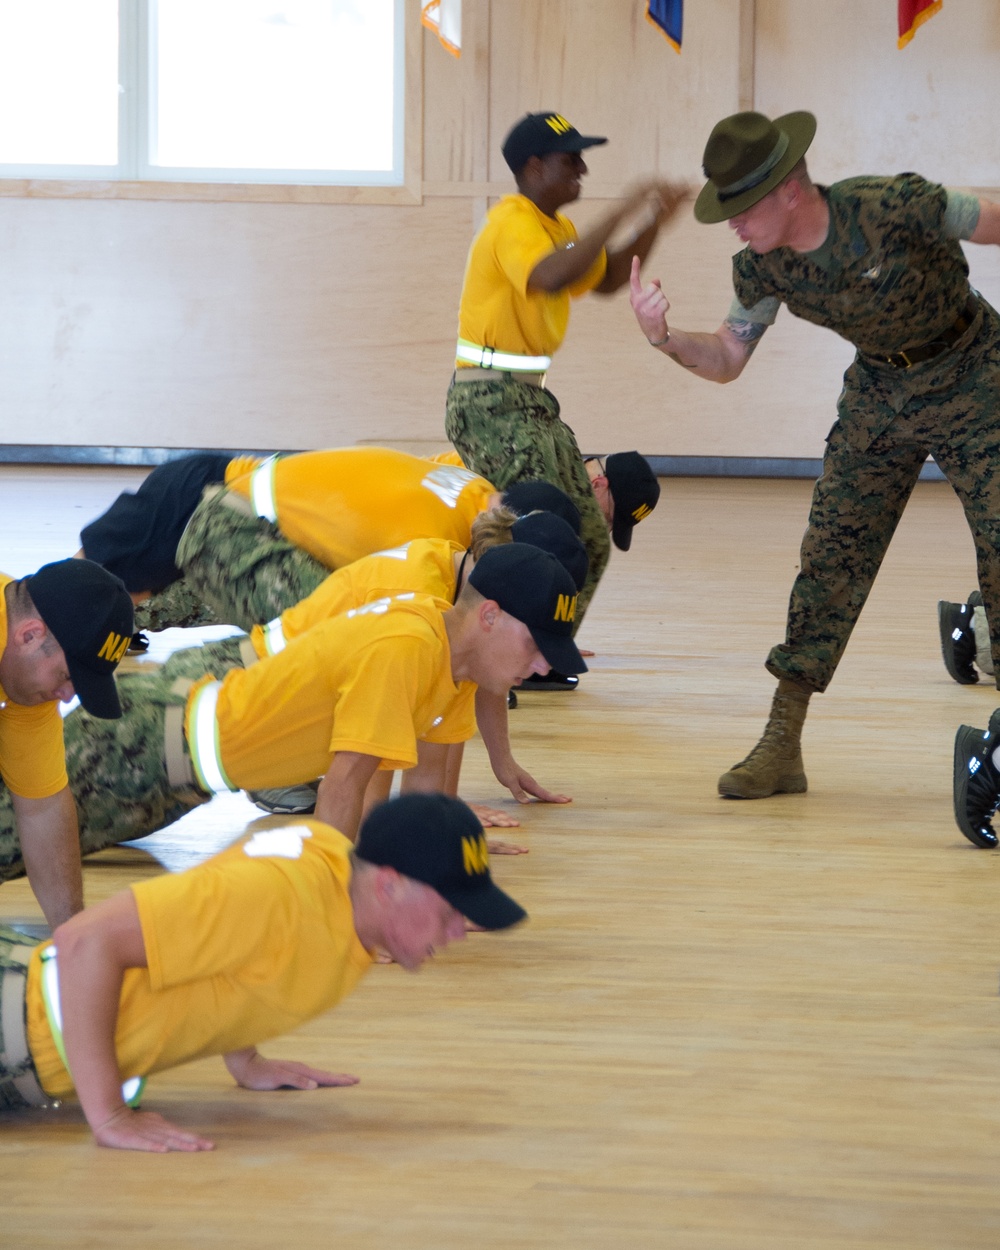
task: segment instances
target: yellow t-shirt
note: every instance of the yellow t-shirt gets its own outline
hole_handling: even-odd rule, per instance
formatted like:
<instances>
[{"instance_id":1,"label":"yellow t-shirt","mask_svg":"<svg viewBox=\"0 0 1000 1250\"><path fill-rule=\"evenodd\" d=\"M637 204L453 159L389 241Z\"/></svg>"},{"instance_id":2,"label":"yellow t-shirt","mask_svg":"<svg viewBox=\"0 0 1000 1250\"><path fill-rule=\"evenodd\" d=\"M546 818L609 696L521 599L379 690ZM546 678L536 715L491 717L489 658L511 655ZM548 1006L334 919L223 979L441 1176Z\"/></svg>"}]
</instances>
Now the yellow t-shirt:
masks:
<instances>
[{"instance_id":1,"label":"yellow t-shirt","mask_svg":"<svg viewBox=\"0 0 1000 1250\"><path fill-rule=\"evenodd\" d=\"M114 1039L122 1078L147 1075L199 1058L241 1049L290 1031L332 1007L350 993L371 964L371 956L356 936L349 894L351 844L336 830L311 818L266 823L212 859L186 872L155 877L131 886L138 909L148 967L126 970ZM73 1091L72 1080L59 1058L45 1015L40 979L41 945L29 964L26 995L28 1041L42 1087L50 1096L61 1097Z\"/></svg>"},{"instance_id":2,"label":"yellow t-shirt","mask_svg":"<svg viewBox=\"0 0 1000 1250\"><path fill-rule=\"evenodd\" d=\"M468 546L472 520L486 508L495 487L465 468L431 464L425 459L386 448L355 447L342 449L299 453L278 458L274 465L273 484L278 526L284 536L332 570L362 557L419 538L440 537ZM250 499L252 472L258 461L246 456L233 462L227 471L227 487Z\"/></svg>"},{"instance_id":3,"label":"yellow t-shirt","mask_svg":"<svg viewBox=\"0 0 1000 1250\"><path fill-rule=\"evenodd\" d=\"M57 702L26 706L12 702L0 685L0 776L11 793L26 798L47 798L57 793L69 785L65 762L62 721ZM0 573L0 658L5 650L8 628L5 588L14 579Z\"/></svg>"},{"instance_id":4,"label":"yellow t-shirt","mask_svg":"<svg viewBox=\"0 0 1000 1250\"><path fill-rule=\"evenodd\" d=\"M450 649L441 613L450 605L429 596L408 595L375 601L313 627L278 654L244 669L232 669L221 682L216 715L220 756L227 777L237 788L256 789L297 784L325 774L338 750L378 756L384 769L405 769L417 763L417 740L438 743L464 742L476 732L468 683L455 684L451 678Z\"/></svg>"},{"instance_id":5,"label":"yellow t-shirt","mask_svg":"<svg viewBox=\"0 0 1000 1250\"><path fill-rule=\"evenodd\" d=\"M607 259L603 250L589 270L575 283L558 292L528 291L528 279L539 262L552 252L575 243L578 236L574 224L561 214L549 217L522 194L506 196L490 212L473 242L468 256L459 311L459 337L481 347L485 346L520 355L552 356L561 344L568 325L571 298L579 297L599 285L605 276ZM456 361L456 368L462 368L464 362Z\"/></svg>"},{"instance_id":6,"label":"yellow t-shirt","mask_svg":"<svg viewBox=\"0 0 1000 1250\"><path fill-rule=\"evenodd\" d=\"M454 602L456 585L456 555L460 556L464 548L448 539L416 539L402 546L365 557L331 573L312 594L284 612L277 621L264 626L255 626L251 634L251 641L258 656L262 658L277 651L321 622L378 599L412 591L450 603Z\"/></svg>"}]
</instances>

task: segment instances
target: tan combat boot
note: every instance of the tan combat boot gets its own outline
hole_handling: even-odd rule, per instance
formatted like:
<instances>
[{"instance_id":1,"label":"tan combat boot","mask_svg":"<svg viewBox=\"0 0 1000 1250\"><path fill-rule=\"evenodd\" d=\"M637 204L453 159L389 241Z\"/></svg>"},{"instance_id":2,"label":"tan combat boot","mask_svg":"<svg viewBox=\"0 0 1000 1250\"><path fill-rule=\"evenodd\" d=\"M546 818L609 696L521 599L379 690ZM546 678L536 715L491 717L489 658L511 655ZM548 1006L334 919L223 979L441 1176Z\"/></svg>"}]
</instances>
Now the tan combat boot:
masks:
<instances>
[{"instance_id":1,"label":"tan combat boot","mask_svg":"<svg viewBox=\"0 0 1000 1250\"><path fill-rule=\"evenodd\" d=\"M789 679L781 679L773 699L771 713L763 735L749 755L720 778L718 784L719 793L725 797L753 799L767 797L776 793L799 793L807 791L807 783L801 754L800 739L811 690Z\"/></svg>"}]
</instances>

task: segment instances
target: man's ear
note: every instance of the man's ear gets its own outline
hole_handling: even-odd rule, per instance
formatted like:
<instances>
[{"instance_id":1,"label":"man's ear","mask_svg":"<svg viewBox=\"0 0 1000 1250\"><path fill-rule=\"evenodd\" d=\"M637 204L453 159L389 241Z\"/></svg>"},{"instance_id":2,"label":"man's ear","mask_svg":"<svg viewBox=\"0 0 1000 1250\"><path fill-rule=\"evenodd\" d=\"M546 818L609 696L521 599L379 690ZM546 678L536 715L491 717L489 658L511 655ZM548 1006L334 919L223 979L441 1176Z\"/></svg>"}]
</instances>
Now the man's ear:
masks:
<instances>
[{"instance_id":1,"label":"man's ear","mask_svg":"<svg viewBox=\"0 0 1000 1250\"><path fill-rule=\"evenodd\" d=\"M480 606L479 613L479 619L485 630L488 632L492 630L500 616L501 610L495 601L486 599Z\"/></svg>"},{"instance_id":2,"label":"man's ear","mask_svg":"<svg viewBox=\"0 0 1000 1250\"><path fill-rule=\"evenodd\" d=\"M10 645L24 647L41 642L48 634L48 628L40 618L34 617L28 617L19 621L10 631L8 641Z\"/></svg>"},{"instance_id":3,"label":"man's ear","mask_svg":"<svg viewBox=\"0 0 1000 1250\"><path fill-rule=\"evenodd\" d=\"M374 877L374 892L379 902L383 904L392 904L398 896L402 881L399 873L390 866L380 865L375 868Z\"/></svg>"}]
</instances>

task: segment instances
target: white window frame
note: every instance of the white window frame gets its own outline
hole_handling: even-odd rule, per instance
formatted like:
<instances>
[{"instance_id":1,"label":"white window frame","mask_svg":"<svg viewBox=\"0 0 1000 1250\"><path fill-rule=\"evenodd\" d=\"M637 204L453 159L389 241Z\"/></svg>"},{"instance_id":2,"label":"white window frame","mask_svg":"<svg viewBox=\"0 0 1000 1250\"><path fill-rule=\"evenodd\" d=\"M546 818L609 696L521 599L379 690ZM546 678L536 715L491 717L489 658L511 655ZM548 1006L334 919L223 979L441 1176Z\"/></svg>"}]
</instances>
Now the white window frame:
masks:
<instances>
[{"instance_id":1,"label":"white window frame","mask_svg":"<svg viewBox=\"0 0 1000 1250\"><path fill-rule=\"evenodd\" d=\"M189 169L149 165L147 149L150 96L149 17L153 0L119 0L119 72L123 93L118 119L120 164L113 166L64 166L8 165L0 167L0 197L223 200L282 202L381 203L421 203L422 129L422 45L420 15L412 0L395 0L397 13L396 33L399 82L395 120L394 149L398 157L394 171L342 171L320 179L316 171L274 170Z\"/></svg>"}]
</instances>

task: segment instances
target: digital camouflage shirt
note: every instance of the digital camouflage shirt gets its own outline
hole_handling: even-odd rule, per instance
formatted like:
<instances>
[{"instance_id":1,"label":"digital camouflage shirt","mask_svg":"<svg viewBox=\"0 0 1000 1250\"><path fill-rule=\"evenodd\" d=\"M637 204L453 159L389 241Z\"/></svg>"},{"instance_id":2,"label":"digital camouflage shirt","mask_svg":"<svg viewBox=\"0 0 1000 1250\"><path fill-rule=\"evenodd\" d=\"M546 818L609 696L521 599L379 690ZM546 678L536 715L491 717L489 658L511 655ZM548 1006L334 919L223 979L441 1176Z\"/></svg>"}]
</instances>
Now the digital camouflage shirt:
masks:
<instances>
[{"instance_id":1,"label":"digital camouflage shirt","mask_svg":"<svg viewBox=\"0 0 1000 1250\"><path fill-rule=\"evenodd\" d=\"M796 316L835 331L864 354L887 355L932 341L955 322L969 298L968 267L958 240L947 235L945 221L948 191L910 172L893 177L862 176L838 182L823 191L830 207L831 223L826 243L814 253L799 253L784 247L763 255L746 248L733 258L734 294L747 311L769 296L781 302Z\"/></svg>"}]
</instances>

